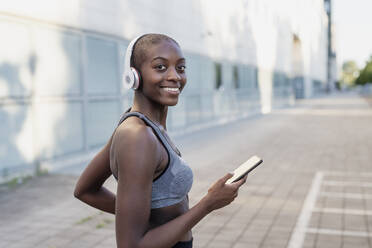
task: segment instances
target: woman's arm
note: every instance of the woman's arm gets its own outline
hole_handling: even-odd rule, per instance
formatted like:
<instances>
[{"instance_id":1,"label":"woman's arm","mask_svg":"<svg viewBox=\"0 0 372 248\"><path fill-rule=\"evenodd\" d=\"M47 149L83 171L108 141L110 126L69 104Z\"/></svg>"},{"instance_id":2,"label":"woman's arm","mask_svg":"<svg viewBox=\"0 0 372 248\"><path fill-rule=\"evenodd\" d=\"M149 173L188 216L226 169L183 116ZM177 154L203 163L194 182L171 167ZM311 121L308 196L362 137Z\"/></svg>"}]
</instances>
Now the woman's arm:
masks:
<instances>
[{"instance_id":1,"label":"woman's arm","mask_svg":"<svg viewBox=\"0 0 372 248\"><path fill-rule=\"evenodd\" d=\"M197 204L184 214L162 225L147 232L143 237L140 243L137 247L155 248L158 247L171 247L180 240L183 235L190 230L202 219L212 211L229 205L237 196L239 187L245 183L247 176L236 182L226 186L225 183L233 175L229 173L217 181L208 191L208 194L200 200Z\"/></svg>"},{"instance_id":2,"label":"woman's arm","mask_svg":"<svg viewBox=\"0 0 372 248\"><path fill-rule=\"evenodd\" d=\"M107 144L101 149L88 165L83 172L78 181L75 187L74 194L75 197L91 206L106 212L110 213L115 214L115 195L110 191L104 187L102 185L111 174L110 165L109 153L112 140L112 136Z\"/></svg>"},{"instance_id":3,"label":"woman's arm","mask_svg":"<svg viewBox=\"0 0 372 248\"><path fill-rule=\"evenodd\" d=\"M117 131L113 139L113 151L116 162L118 166L118 185L116 203L116 228L117 246L120 248L148 248L171 247L180 240L182 236L201 220L202 218L215 209L225 206L232 202L237 195L238 188L245 182L245 178L236 183L229 185L225 185L226 180L233 175L228 174L216 182L209 190L207 195L196 205L184 214L156 228L149 230L149 222L151 207L152 179L157 165L161 159L159 147L156 136L148 127L137 128L129 130L125 128Z\"/></svg>"}]
</instances>

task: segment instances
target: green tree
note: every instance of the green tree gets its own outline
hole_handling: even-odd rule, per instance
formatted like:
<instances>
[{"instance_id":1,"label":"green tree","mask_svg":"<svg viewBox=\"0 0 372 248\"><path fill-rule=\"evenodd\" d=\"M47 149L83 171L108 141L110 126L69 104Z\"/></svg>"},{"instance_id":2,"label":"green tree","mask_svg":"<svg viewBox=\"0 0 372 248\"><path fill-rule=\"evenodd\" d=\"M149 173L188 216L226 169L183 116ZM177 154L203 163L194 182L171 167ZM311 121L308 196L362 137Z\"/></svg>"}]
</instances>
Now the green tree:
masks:
<instances>
[{"instance_id":1,"label":"green tree","mask_svg":"<svg viewBox=\"0 0 372 248\"><path fill-rule=\"evenodd\" d=\"M363 85L367 83L372 83L372 55L369 60L366 64L364 68L361 70L359 75L355 82L355 83L359 85Z\"/></svg>"},{"instance_id":2,"label":"green tree","mask_svg":"<svg viewBox=\"0 0 372 248\"><path fill-rule=\"evenodd\" d=\"M349 87L354 85L356 79L359 75L359 69L355 61L347 61L343 63L342 68L341 81L344 85L349 86Z\"/></svg>"}]
</instances>

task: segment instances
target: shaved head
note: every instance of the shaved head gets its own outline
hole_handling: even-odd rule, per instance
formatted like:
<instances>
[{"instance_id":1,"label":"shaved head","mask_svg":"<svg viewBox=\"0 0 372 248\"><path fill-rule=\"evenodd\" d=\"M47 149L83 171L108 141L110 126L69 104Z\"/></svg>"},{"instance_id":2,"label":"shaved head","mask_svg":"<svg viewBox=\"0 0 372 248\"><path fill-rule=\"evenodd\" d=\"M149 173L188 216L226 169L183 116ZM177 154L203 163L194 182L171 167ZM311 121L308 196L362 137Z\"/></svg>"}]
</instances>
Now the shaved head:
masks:
<instances>
[{"instance_id":1,"label":"shaved head","mask_svg":"<svg viewBox=\"0 0 372 248\"><path fill-rule=\"evenodd\" d=\"M159 44L163 41L174 42L179 48L179 44L173 39L168 36L161 34L154 34L150 33L152 34L146 34L142 36L138 39L134 45L130 63L132 68L133 67L138 70L140 70L140 68L143 63L146 59L146 55L149 48L153 45Z\"/></svg>"}]
</instances>

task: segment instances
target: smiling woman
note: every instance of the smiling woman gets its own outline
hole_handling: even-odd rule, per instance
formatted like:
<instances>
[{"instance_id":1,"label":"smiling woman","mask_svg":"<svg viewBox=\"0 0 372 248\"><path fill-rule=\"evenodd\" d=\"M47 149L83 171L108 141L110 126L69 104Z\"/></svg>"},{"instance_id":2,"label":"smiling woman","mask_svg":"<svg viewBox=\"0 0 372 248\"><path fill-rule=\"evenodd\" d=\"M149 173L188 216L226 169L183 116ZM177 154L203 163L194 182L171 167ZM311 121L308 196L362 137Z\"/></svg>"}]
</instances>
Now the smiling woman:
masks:
<instances>
[{"instance_id":1,"label":"smiling woman","mask_svg":"<svg viewBox=\"0 0 372 248\"><path fill-rule=\"evenodd\" d=\"M84 171L77 183L74 195L84 202L96 208L116 215L116 230L117 246L129 248L154 247L192 248L193 240L191 230L200 220L212 211L230 204L236 197L240 186L245 182L246 177L234 183L228 185L224 183L233 175L229 173L220 179L209 189L207 194L193 207L189 209L188 193L193 183L193 174L191 169L181 157L180 153L167 134L166 123L168 108L177 104L179 96L186 84L185 60L180 47L176 41L169 37L161 34L146 34L132 41L128 47L124 77L125 83L135 89L133 105L121 118L117 127L110 139L102 150L97 154ZM102 186L104 182L112 173L118 182L116 196Z\"/></svg>"},{"instance_id":2,"label":"smiling woman","mask_svg":"<svg viewBox=\"0 0 372 248\"><path fill-rule=\"evenodd\" d=\"M168 37L158 36L153 37L148 35L140 38L134 46L134 50L132 62L134 68L138 68L139 73L142 77L142 84L139 85L142 89L135 92L135 100L141 96L146 96L146 98L162 104L164 106L173 106L177 104L179 95L186 83L185 64L185 59L177 42Z\"/></svg>"}]
</instances>

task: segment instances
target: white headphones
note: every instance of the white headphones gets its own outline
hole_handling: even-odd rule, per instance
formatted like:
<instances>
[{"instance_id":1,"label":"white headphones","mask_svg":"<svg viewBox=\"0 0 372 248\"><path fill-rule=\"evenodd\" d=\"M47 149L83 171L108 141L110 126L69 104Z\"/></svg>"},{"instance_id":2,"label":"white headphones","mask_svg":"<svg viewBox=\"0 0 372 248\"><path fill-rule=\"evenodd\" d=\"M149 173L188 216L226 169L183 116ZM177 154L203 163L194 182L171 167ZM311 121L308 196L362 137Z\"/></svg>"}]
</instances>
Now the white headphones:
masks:
<instances>
[{"instance_id":1,"label":"white headphones","mask_svg":"<svg viewBox=\"0 0 372 248\"><path fill-rule=\"evenodd\" d=\"M129 44L126 51L125 58L124 69L123 80L123 84L125 89L131 89L131 88L135 90L138 89L140 82L141 78L139 73L133 66L132 68L130 64L131 62L131 58L133 54L133 48L138 39L142 37L142 35L141 35L132 40Z\"/></svg>"}]
</instances>

